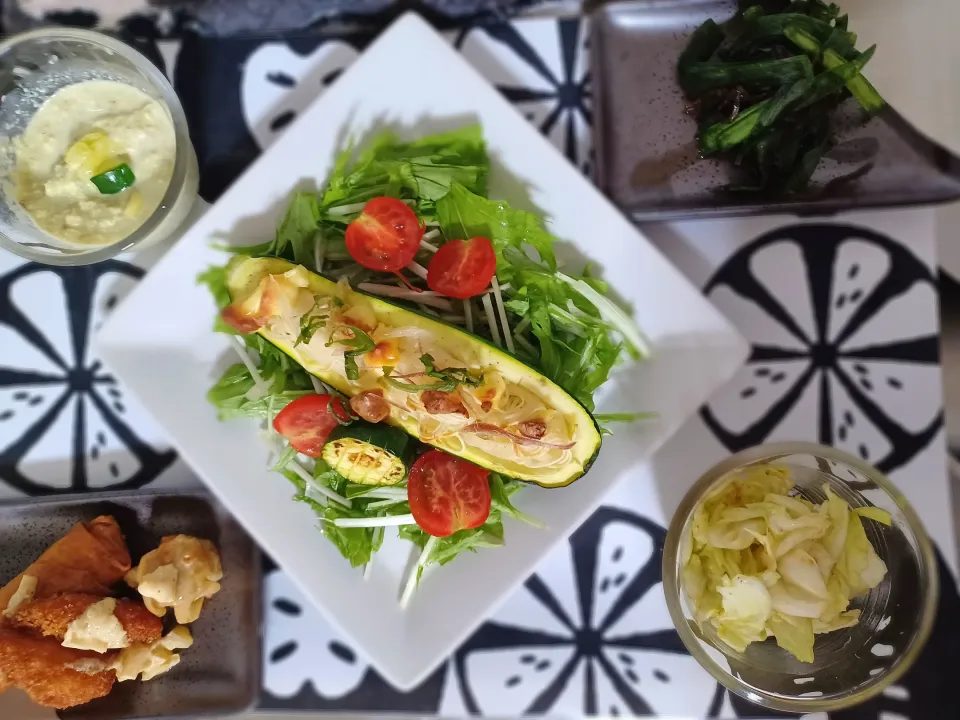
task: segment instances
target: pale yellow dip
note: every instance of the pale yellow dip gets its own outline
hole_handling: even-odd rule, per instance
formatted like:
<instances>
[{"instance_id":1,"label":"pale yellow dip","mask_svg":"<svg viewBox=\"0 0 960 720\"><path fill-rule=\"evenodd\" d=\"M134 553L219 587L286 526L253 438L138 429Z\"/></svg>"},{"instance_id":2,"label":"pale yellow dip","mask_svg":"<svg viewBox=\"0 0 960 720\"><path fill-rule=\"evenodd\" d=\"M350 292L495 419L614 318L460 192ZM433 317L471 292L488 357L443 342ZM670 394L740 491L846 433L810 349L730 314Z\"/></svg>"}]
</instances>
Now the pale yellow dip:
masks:
<instances>
[{"instance_id":1,"label":"pale yellow dip","mask_svg":"<svg viewBox=\"0 0 960 720\"><path fill-rule=\"evenodd\" d=\"M16 197L19 204L40 228L54 237L71 243L105 245L120 241L137 230L158 207L170 183L175 163L176 142L173 122L166 105L134 87L118 81L92 80L69 85L57 91L39 108L20 137L16 139ZM90 178L122 162L129 164L136 179L132 187L112 195L102 194Z\"/></svg>"}]
</instances>

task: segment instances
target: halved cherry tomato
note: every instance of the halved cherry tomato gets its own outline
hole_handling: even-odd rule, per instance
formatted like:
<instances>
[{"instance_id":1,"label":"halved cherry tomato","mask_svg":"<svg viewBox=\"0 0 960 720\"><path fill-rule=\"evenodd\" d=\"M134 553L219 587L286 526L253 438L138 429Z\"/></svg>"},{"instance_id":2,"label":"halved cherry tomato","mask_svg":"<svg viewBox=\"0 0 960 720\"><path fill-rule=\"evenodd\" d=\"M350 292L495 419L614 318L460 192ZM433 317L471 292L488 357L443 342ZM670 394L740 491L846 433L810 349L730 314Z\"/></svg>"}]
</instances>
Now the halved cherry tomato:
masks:
<instances>
[{"instance_id":1,"label":"halved cherry tomato","mask_svg":"<svg viewBox=\"0 0 960 720\"><path fill-rule=\"evenodd\" d=\"M397 198L379 197L369 201L360 216L348 225L345 235L346 247L352 258L361 265L369 269L386 272L398 272L411 262L419 249L424 228L411 208Z\"/></svg>"},{"instance_id":2,"label":"halved cherry tomato","mask_svg":"<svg viewBox=\"0 0 960 720\"><path fill-rule=\"evenodd\" d=\"M409 471L408 480L408 502L416 523L428 534L438 537L446 537L462 529L476 528L484 524L489 516L491 504L491 498L487 471L465 460L438 450L430 450L419 457Z\"/></svg>"},{"instance_id":3,"label":"halved cherry tomato","mask_svg":"<svg viewBox=\"0 0 960 720\"><path fill-rule=\"evenodd\" d=\"M277 414L273 423L274 429L289 441L291 446L299 452L312 457L319 457L330 433L341 424L349 423L351 419L349 412L344 408L339 397L333 397L327 394L306 395L293 401Z\"/></svg>"},{"instance_id":4,"label":"halved cherry tomato","mask_svg":"<svg viewBox=\"0 0 960 720\"><path fill-rule=\"evenodd\" d=\"M453 298L466 299L480 294L488 288L496 270L496 256L490 240L484 237L475 237L469 240L456 240L445 243L432 257L428 267L427 282L431 290Z\"/></svg>"}]
</instances>

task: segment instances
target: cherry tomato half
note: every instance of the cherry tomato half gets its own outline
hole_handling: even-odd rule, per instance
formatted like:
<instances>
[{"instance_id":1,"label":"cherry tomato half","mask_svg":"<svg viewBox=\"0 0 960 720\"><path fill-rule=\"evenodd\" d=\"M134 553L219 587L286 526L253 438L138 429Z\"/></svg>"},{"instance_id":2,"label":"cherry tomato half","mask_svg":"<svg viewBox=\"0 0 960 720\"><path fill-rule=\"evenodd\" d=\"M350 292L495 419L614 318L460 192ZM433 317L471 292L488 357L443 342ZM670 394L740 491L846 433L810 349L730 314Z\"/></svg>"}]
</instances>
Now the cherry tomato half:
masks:
<instances>
[{"instance_id":1,"label":"cherry tomato half","mask_svg":"<svg viewBox=\"0 0 960 720\"><path fill-rule=\"evenodd\" d=\"M412 262L419 248L424 229L411 208L396 198L380 197L369 201L360 216L348 225L345 236L346 247L352 258L361 265L369 269L386 272L397 272Z\"/></svg>"},{"instance_id":2,"label":"cherry tomato half","mask_svg":"<svg viewBox=\"0 0 960 720\"><path fill-rule=\"evenodd\" d=\"M431 290L453 298L464 299L479 295L487 289L496 271L496 256L490 240L484 237L475 237L469 240L456 240L448 242L441 246L431 259L428 268L427 283Z\"/></svg>"},{"instance_id":3,"label":"cherry tomato half","mask_svg":"<svg viewBox=\"0 0 960 720\"><path fill-rule=\"evenodd\" d=\"M349 413L343 406L339 398L327 394L306 395L293 401L277 414L273 423L274 429L279 433L299 452L312 457L319 457L329 435L338 425L350 422L351 418Z\"/></svg>"},{"instance_id":4,"label":"cherry tomato half","mask_svg":"<svg viewBox=\"0 0 960 720\"><path fill-rule=\"evenodd\" d=\"M430 450L419 457L409 471L408 480L408 502L416 523L428 534L438 537L446 537L462 529L477 528L485 523L490 513L491 499L487 471L465 460L438 450Z\"/></svg>"}]
</instances>

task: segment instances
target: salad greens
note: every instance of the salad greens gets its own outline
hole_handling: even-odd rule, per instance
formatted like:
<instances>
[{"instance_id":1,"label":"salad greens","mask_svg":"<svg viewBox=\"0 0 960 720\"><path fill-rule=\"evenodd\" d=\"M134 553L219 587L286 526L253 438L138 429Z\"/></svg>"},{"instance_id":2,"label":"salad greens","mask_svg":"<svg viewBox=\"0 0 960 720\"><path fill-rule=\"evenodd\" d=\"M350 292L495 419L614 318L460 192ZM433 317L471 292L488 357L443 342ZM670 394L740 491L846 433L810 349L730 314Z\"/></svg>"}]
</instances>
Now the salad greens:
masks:
<instances>
[{"instance_id":1,"label":"salad greens","mask_svg":"<svg viewBox=\"0 0 960 720\"><path fill-rule=\"evenodd\" d=\"M376 137L369 148L358 154L350 147L339 155L325 190L295 193L273 239L257 246L227 249L237 254L288 259L332 279L459 326L505 349L561 386L592 411L594 393L625 354L640 359L648 352L645 341L628 316L608 298L609 287L587 269L579 276L559 272L552 236L538 216L485 196L490 165L480 127L474 126L405 143L389 132ZM275 415L290 402L311 393L337 394L258 334L239 335L218 318L214 330L230 334L241 362L228 368L207 395L222 419L250 417L264 421L266 439L276 449L276 468L295 486L295 499L309 505L317 513L320 529L353 565L368 568L390 525L423 551L402 597L407 600L426 566L447 563L460 553L503 544L503 515L539 526L539 522L514 507L511 497L523 486L519 482L490 473L491 511L485 525L443 538L429 536L413 522L404 483L384 488L351 484L322 461L296 454L270 426ZM386 195L407 203L426 226L420 252L401 283L394 274L374 272L357 264L346 250L345 230L371 199ZM477 236L489 237L497 257L496 274L487 293L468 300L455 300L427 291L423 266L442 243ZM462 368L436 369L431 355L422 356L429 387L445 389L481 384L483 378ZM347 374L354 356L372 349L373 341L362 329L347 325L332 341L347 346ZM223 268L212 268L200 276L222 309L230 303ZM300 329L306 343L325 318L308 314ZM414 393L426 384L388 376L388 381ZM607 416L607 421L632 421L641 415Z\"/></svg>"}]
</instances>

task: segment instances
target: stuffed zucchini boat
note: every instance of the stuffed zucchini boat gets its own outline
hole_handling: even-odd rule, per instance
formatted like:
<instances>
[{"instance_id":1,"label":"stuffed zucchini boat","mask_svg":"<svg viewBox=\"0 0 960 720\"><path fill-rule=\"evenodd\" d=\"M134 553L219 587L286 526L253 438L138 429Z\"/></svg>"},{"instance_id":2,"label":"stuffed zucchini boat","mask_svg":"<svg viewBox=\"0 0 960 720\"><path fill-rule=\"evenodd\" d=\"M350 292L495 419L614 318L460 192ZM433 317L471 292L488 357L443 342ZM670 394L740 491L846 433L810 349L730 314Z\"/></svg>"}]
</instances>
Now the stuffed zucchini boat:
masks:
<instances>
[{"instance_id":1,"label":"stuffed zucchini boat","mask_svg":"<svg viewBox=\"0 0 960 720\"><path fill-rule=\"evenodd\" d=\"M224 312L231 325L260 335L299 363L305 370L348 397L363 418L372 406L381 420L433 446L495 472L548 487L566 486L585 473L599 451L602 437L592 416L576 399L546 377L490 343L456 327L352 289L347 282L336 283L283 259L235 257L227 267L226 282L232 302Z\"/></svg>"}]
</instances>

